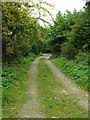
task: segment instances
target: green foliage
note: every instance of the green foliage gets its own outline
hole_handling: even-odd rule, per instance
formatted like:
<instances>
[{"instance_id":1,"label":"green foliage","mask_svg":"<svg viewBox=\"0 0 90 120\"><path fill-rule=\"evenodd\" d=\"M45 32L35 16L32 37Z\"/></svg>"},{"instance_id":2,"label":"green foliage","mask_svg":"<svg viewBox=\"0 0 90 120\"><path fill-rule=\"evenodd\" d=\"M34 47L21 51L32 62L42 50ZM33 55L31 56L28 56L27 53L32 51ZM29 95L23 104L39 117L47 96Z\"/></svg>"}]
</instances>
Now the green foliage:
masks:
<instances>
[{"instance_id":1,"label":"green foliage","mask_svg":"<svg viewBox=\"0 0 90 120\"><path fill-rule=\"evenodd\" d=\"M14 55L15 53L18 57L21 54L25 56L27 56L29 54L30 50L31 43L34 41L36 41L40 40L40 35L39 35L40 33L39 26L36 19L31 16L28 16L28 10L26 9L21 8L22 4L18 3L3 3L2 11L3 15L3 25L2 23L3 27L3 46L4 46L9 42L13 44L14 46ZM3 49L5 49L4 47ZM14 19L11 19L12 18Z\"/></svg>"},{"instance_id":2,"label":"green foliage","mask_svg":"<svg viewBox=\"0 0 90 120\"><path fill-rule=\"evenodd\" d=\"M53 59L52 61L55 65L63 70L63 72L64 72L68 75L74 80L82 87L87 90L88 90L88 85L89 81L88 77L89 75L88 70L88 66L84 64L86 63L81 62L83 63L78 63L78 64L74 62L76 61L70 61L67 59L63 57L61 58Z\"/></svg>"},{"instance_id":3,"label":"green foliage","mask_svg":"<svg viewBox=\"0 0 90 120\"><path fill-rule=\"evenodd\" d=\"M82 11L77 12L76 10L72 11L74 12L72 13L68 11L63 15L59 12L58 12L54 21L53 20L53 25L50 25L46 30L45 39L47 39L47 44L53 55L52 57L56 58L56 59L52 61L58 66L56 67L60 66L60 68L62 68L64 72L71 76L78 84L82 86L86 89L88 89L88 81L89 83L88 76L89 76L88 71L88 67L86 66L90 65L90 52L89 54L90 48L89 50L90 46L90 2L87 2L85 6ZM58 56L62 56L66 58L63 58L59 59ZM69 59L70 61L67 60ZM72 60L74 61L71 61Z\"/></svg>"},{"instance_id":4,"label":"green foliage","mask_svg":"<svg viewBox=\"0 0 90 120\"><path fill-rule=\"evenodd\" d=\"M4 119L6 116L7 118L12 117L18 117L18 109L19 109L22 102L24 98L24 95L26 87L26 81L28 78L28 71L27 71L29 68L30 63L34 60L36 56L31 53L32 54L28 57L23 57L23 56L19 58L13 62L9 63L11 64L6 65L2 68L3 72L2 73L2 88L3 92L2 97L2 107L3 115ZM14 108L16 109L13 109Z\"/></svg>"},{"instance_id":5,"label":"green foliage","mask_svg":"<svg viewBox=\"0 0 90 120\"><path fill-rule=\"evenodd\" d=\"M5 67L4 69L3 67L2 80L2 86L8 88L13 85L14 80L17 79L17 73L16 73L11 69L9 67Z\"/></svg>"},{"instance_id":6,"label":"green foliage","mask_svg":"<svg viewBox=\"0 0 90 120\"><path fill-rule=\"evenodd\" d=\"M67 58L70 59L74 59L75 55L77 52L74 46L73 45L73 44L66 42L65 44L65 41L62 45L61 50L61 55L62 55Z\"/></svg>"},{"instance_id":7,"label":"green foliage","mask_svg":"<svg viewBox=\"0 0 90 120\"><path fill-rule=\"evenodd\" d=\"M69 38L71 43L78 49L76 50L80 50L87 51L90 44L90 36L89 38L90 30L90 22L87 11L83 11L85 12L80 12L78 16L77 20L75 24L72 28L71 35L70 33L70 38Z\"/></svg>"},{"instance_id":8,"label":"green foliage","mask_svg":"<svg viewBox=\"0 0 90 120\"><path fill-rule=\"evenodd\" d=\"M53 25L50 25L50 27L47 27L45 38L46 40L47 38L47 43L49 46L49 47L53 54L61 55L64 56L69 59L74 59L76 54L78 54L80 50L81 51L87 53L87 54L88 56L88 51L90 47L90 11L89 13L90 9L90 4L88 3L83 10L78 12L75 9L72 14L70 11L66 11L66 12L63 16L60 12L60 11L58 12L54 21L53 20Z\"/></svg>"},{"instance_id":9,"label":"green foliage","mask_svg":"<svg viewBox=\"0 0 90 120\"><path fill-rule=\"evenodd\" d=\"M80 51L75 57L75 62L77 63L81 63L85 65L88 65L89 57L90 56L89 53L87 53Z\"/></svg>"},{"instance_id":10,"label":"green foliage","mask_svg":"<svg viewBox=\"0 0 90 120\"><path fill-rule=\"evenodd\" d=\"M31 0L28 4L28 2L24 2L20 1L16 3L12 2L3 2L2 5L2 38L3 38L2 42L3 50L3 62L6 61L7 56L6 49L6 45L7 43L11 43L12 44L14 48L14 52L13 54L18 57L18 56L22 55L24 56L28 56L31 51L34 51L34 53L39 54L40 50L41 50L37 44L40 44L38 43L42 42L43 36L43 27L41 27L38 21L41 20L44 22L48 22L43 19L41 13L42 15L41 10L43 11L43 16L47 14L47 15L51 16L50 12L44 7L40 6L43 4L45 4L52 8L53 6L49 4L48 3L43 1L38 4ZM37 8L37 13L35 16L34 10L36 11ZM32 50L32 45L35 46L34 50ZM8 56L11 58L14 56L12 55ZM31 7L30 5L31 3Z\"/></svg>"},{"instance_id":11,"label":"green foliage","mask_svg":"<svg viewBox=\"0 0 90 120\"><path fill-rule=\"evenodd\" d=\"M63 48L62 47L64 42L66 43L68 40L68 38L72 28L70 27L74 25L78 14L75 10L73 13L72 15L72 13L68 11L63 15L59 12L61 11L59 11L56 16L56 19L54 20L54 24L52 27L50 24L50 28L47 28L47 32L46 33L47 35L45 37L47 40L48 38L47 43L49 43L50 48L52 52L52 53L57 54L61 54L61 51L63 54L62 49L64 49L65 49L65 48ZM66 46L67 51L71 51L69 50L68 49L69 47L67 46ZM69 46L71 45L68 41L69 45ZM67 52L66 53L67 55Z\"/></svg>"}]
</instances>

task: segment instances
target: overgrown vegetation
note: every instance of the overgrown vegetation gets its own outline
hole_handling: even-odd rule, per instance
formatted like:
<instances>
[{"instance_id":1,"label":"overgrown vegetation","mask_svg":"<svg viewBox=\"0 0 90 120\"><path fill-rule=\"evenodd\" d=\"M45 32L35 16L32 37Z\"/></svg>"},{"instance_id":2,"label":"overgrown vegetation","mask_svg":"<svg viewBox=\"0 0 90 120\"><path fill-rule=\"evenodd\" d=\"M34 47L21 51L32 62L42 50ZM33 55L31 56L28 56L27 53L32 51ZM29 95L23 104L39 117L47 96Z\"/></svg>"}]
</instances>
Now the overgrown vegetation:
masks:
<instances>
[{"instance_id":1,"label":"overgrown vegetation","mask_svg":"<svg viewBox=\"0 0 90 120\"><path fill-rule=\"evenodd\" d=\"M32 0L29 2L24 2L21 0L17 2L2 2L2 53L3 51L2 56L3 60L2 61L3 70L2 75L2 87L3 93L2 98L3 102L2 107L3 111L3 117L9 117L7 118L14 117L18 117L18 109L20 106L24 98L24 92L27 78L28 70L29 65L35 57L35 56L32 55L32 53L37 55L41 53L45 47L44 46L43 38L44 30L44 29L41 25L40 27L39 21L43 21L43 23L49 23L43 19L45 18L42 18L42 13L43 11L43 15L51 16L50 12L44 7L42 7L42 4L47 5L52 8L53 6L42 0L40 3L37 3L33 0ZM34 12L37 11L37 14Z\"/></svg>"},{"instance_id":2,"label":"overgrown vegetation","mask_svg":"<svg viewBox=\"0 0 90 120\"><path fill-rule=\"evenodd\" d=\"M57 58L52 60L53 63L67 75L71 78L82 88L86 90L89 90L90 89L89 86L89 81L88 76L89 78L88 66L84 64L87 64L83 62L76 64L78 63L74 63L76 62L74 61L69 60L64 57L60 57L62 58Z\"/></svg>"},{"instance_id":3,"label":"overgrown vegetation","mask_svg":"<svg viewBox=\"0 0 90 120\"><path fill-rule=\"evenodd\" d=\"M42 3L43 4L47 5L52 8L52 7L54 7L46 2L42 1L39 3L34 2L36 1L30 0L32 1L28 2L19 1L15 3L13 2L3 2L2 5L2 40L3 62L6 62L8 56L13 60L12 58L16 59L15 58L23 55L24 56L28 56L30 52L32 52L36 54L39 54L44 48L43 37L44 29L41 25L40 27L39 21L41 20L45 23L49 23L43 19L45 18L42 18L42 14L45 15L52 17L51 16L50 12L44 7L42 7ZM13 46L13 50L11 53L10 50L9 48L9 52L7 52L6 47L8 43L12 45ZM37 11L37 13L34 12Z\"/></svg>"},{"instance_id":4,"label":"overgrown vegetation","mask_svg":"<svg viewBox=\"0 0 90 120\"><path fill-rule=\"evenodd\" d=\"M29 65L31 61L36 57L29 53L33 53L37 55L41 53L42 52L47 52L52 53L53 56L58 58L52 60L57 66L61 68L64 72L72 77L78 84L82 86L87 90L88 88L88 81L89 83L88 74L88 64L90 67L90 52L89 54L90 48L90 2L86 2L85 6L82 11L77 12L75 9L72 14L70 11L66 11L64 15L62 15L60 11L57 14L55 19L54 20L52 26L51 24L47 27L43 27L40 25L40 21L43 21L45 23L49 23L41 16L47 16L51 18L51 15L49 11L42 5L46 5L52 8L53 6L44 1L38 1L41 3L37 3L36 4L34 0L30 0L30 3L26 2L24 2L20 0L20 1L15 3L13 2L2 2L2 50L3 54L2 55L3 59L2 63L3 67L2 79L3 93L3 117L13 117L17 116L18 112L18 109L23 100L24 93L27 76L28 65ZM48 76L48 72L43 70L40 72L42 73L40 74L41 78L47 80L42 83L39 81L43 88L42 89L42 94L46 93L47 98L50 97L50 96L47 96L50 89L51 90L52 88L53 90L54 80L52 84L49 80L54 78ZM55 103L56 110L50 105L49 106L48 110L52 108L52 113L55 111L55 115L59 114L59 110L56 114L56 112L58 108L58 105L57 108ZM6 47L8 43L13 47L11 51L9 47L7 52ZM56 101L55 99L55 101L51 93L50 95L53 100L52 100L50 104ZM40 65L44 65L41 67L45 67L45 66L41 61ZM51 117L51 113L48 112L47 115ZM43 92L44 89L47 89L44 93ZM77 107L74 111L78 111ZM65 116L63 112L61 116ZM51 84L49 89L48 88L49 84ZM82 112L79 114L83 116ZM56 85L56 86L60 87L61 86ZM42 77L45 76L45 78ZM36 13L34 12L37 11ZM49 100L48 103L50 102ZM79 113L74 113L77 114Z\"/></svg>"},{"instance_id":5,"label":"overgrown vegetation","mask_svg":"<svg viewBox=\"0 0 90 120\"><path fill-rule=\"evenodd\" d=\"M60 84L60 82L58 82L58 80L54 78L52 73L51 71L44 62L43 58L42 60L41 58L39 65L39 70L37 82L38 83L38 87L39 91L38 90L39 95L39 99L42 106L41 107L41 108L44 112L46 114L47 118L87 118L87 116L88 116L86 112L77 105L75 100L74 96L73 96L69 93L68 92L65 87Z\"/></svg>"},{"instance_id":6,"label":"overgrown vegetation","mask_svg":"<svg viewBox=\"0 0 90 120\"><path fill-rule=\"evenodd\" d=\"M2 87L3 85L2 91L3 89L2 99L3 103L2 101L2 113L3 113L2 117L4 118L8 118L13 117L11 118L18 117L18 110L20 109L22 102L23 104L24 98L26 87L26 85L28 77L28 71L30 63L34 60L36 56L35 55L31 55L31 56L24 58L26 57L22 57L18 59L18 60L14 62L9 64L10 65L4 66L2 76Z\"/></svg>"},{"instance_id":7,"label":"overgrown vegetation","mask_svg":"<svg viewBox=\"0 0 90 120\"><path fill-rule=\"evenodd\" d=\"M88 64L90 67L90 48L89 50L90 46L90 2L86 2L86 4L82 10L78 12L75 9L72 14L70 11L66 11L64 15L62 15L60 11L57 13L56 17L53 22L53 24L48 27L47 27L45 36L44 37L45 41L46 39L47 48L49 48L49 52L50 50L53 55L53 58L57 58L59 59L51 60L58 66L56 67L60 66L61 69L72 78L80 85L84 87L84 88L88 90L89 86L89 77Z\"/></svg>"},{"instance_id":8,"label":"overgrown vegetation","mask_svg":"<svg viewBox=\"0 0 90 120\"><path fill-rule=\"evenodd\" d=\"M87 53L89 52L90 42L90 18L89 14L90 8L90 4L89 1L83 10L78 12L75 9L72 14L70 11L66 11L66 12L63 16L60 11L58 12L54 21L53 20L53 25L50 25L46 30L45 39L47 39L47 43L50 49L53 54L59 56L57 55L61 55L69 59L75 59L75 56L81 51L86 54Z\"/></svg>"}]
</instances>

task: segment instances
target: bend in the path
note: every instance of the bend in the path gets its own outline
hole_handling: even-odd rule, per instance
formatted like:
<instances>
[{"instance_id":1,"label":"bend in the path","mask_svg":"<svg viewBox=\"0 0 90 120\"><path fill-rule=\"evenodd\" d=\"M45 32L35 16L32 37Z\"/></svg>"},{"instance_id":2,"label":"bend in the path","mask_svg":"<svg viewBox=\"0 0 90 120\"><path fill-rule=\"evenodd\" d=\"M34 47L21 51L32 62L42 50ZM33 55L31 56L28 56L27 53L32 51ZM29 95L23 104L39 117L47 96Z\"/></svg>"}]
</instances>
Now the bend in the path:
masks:
<instances>
[{"instance_id":1,"label":"bend in the path","mask_svg":"<svg viewBox=\"0 0 90 120\"><path fill-rule=\"evenodd\" d=\"M32 63L30 68L29 79L31 80L28 81L27 96L26 95L27 99L20 112L20 118L45 118L45 117L41 111L40 108L40 104L38 100L38 93L36 80L38 72L38 65L40 57L38 58L33 62Z\"/></svg>"},{"instance_id":2,"label":"bend in the path","mask_svg":"<svg viewBox=\"0 0 90 120\"><path fill-rule=\"evenodd\" d=\"M77 87L77 85L72 81L65 76L50 60L48 60L49 57L44 56L45 60L46 63L51 70L53 74L57 79L61 84L62 82L62 86L63 84L69 92L74 95L79 105L85 109L86 109L87 113L88 111L88 94L84 91Z\"/></svg>"}]
</instances>

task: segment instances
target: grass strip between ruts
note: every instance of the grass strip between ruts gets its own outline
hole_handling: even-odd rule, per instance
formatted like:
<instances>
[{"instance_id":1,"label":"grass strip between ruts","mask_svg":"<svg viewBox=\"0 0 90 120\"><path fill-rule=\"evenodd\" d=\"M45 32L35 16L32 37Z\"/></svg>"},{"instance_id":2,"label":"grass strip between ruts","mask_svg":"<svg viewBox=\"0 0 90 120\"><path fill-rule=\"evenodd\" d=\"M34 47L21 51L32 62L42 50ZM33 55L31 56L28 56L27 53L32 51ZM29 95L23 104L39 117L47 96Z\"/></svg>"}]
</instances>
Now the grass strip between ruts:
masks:
<instances>
[{"instance_id":1,"label":"grass strip between ruts","mask_svg":"<svg viewBox=\"0 0 90 120\"><path fill-rule=\"evenodd\" d=\"M51 71L45 63L43 59L41 59L39 65L39 71L37 80L38 86L39 99L41 104L41 107L43 111L46 115L47 118L87 118L88 116L88 114L76 104L76 99L75 101L74 96L71 95L65 88L65 87L60 84L53 76L52 72Z\"/></svg>"}]
</instances>

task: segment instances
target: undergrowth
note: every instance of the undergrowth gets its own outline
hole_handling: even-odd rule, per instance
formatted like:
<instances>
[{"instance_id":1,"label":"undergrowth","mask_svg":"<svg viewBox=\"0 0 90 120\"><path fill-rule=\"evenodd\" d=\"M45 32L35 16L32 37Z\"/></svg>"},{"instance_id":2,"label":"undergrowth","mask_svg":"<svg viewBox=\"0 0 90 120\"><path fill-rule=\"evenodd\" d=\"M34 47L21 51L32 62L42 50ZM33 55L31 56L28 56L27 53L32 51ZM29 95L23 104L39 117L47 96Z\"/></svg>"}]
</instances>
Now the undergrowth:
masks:
<instances>
[{"instance_id":1,"label":"undergrowth","mask_svg":"<svg viewBox=\"0 0 90 120\"><path fill-rule=\"evenodd\" d=\"M32 55L28 57L21 57L17 59L19 60L16 60L6 65L2 68L3 72L2 73L2 89L3 87L2 92L3 90L2 95L2 117L5 118L11 118L18 117L18 111L24 99L25 87L28 76L28 71L30 63L34 60L36 56L34 55Z\"/></svg>"},{"instance_id":2,"label":"undergrowth","mask_svg":"<svg viewBox=\"0 0 90 120\"><path fill-rule=\"evenodd\" d=\"M77 84L81 86L81 88L85 88L83 89L88 90L89 88L89 83L88 85L89 81L88 77L89 75L87 62L84 61L80 62L77 63L77 61L73 61L69 60L64 57L59 57L61 58L54 58L50 60L59 68L67 75L74 80Z\"/></svg>"}]
</instances>

